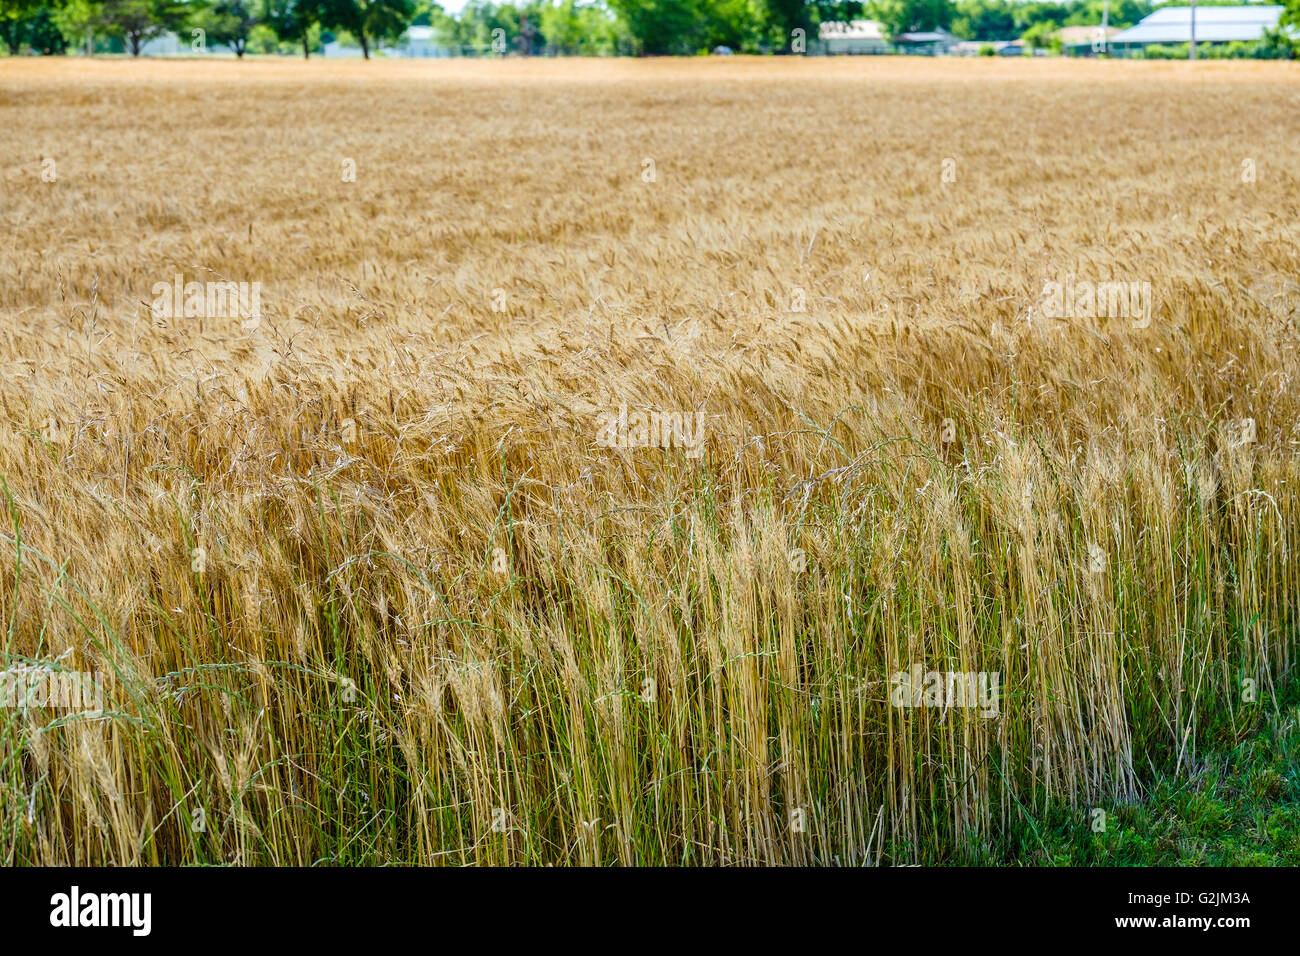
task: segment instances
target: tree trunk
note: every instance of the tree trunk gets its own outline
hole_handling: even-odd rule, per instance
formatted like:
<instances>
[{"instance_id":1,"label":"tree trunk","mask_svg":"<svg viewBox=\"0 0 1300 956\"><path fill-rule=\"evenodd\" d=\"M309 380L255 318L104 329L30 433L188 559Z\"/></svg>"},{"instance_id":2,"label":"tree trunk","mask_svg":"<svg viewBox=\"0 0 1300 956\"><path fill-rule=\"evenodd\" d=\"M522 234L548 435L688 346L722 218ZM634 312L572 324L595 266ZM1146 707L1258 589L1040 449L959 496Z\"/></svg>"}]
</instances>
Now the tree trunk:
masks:
<instances>
[{"instance_id":1,"label":"tree trunk","mask_svg":"<svg viewBox=\"0 0 1300 956\"><path fill-rule=\"evenodd\" d=\"M304 55L304 59L309 59L309 41L307 35L304 33L302 40L303 49Z\"/></svg>"},{"instance_id":2,"label":"tree trunk","mask_svg":"<svg viewBox=\"0 0 1300 956\"><path fill-rule=\"evenodd\" d=\"M364 32L359 30L358 33L358 38L363 51L363 58L367 60L370 58L369 46Z\"/></svg>"},{"instance_id":3,"label":"tree trunk","mask_svg":"<svg viewBox=\"0 0 1300 956\"><path fill-rule=\"evenodd\" d=\"M138 33L129 34L129 39L132 55L134 58L139 56L142 44L142 37Z\"/></svg>"}]
</instances>

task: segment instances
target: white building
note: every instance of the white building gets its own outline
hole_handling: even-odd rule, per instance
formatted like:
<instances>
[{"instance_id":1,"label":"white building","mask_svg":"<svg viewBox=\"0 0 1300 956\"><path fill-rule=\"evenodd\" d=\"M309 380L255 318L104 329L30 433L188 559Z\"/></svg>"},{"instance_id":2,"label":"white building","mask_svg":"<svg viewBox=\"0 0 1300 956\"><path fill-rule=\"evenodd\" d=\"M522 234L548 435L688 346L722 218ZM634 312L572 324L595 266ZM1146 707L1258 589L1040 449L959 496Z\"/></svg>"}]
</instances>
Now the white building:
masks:
<instances>
[{"instance_id":1,"label":"white building","mask_svg":"<svg viewBox=\"0 0 1300 956\"><path fill-rule=\"evenodd\" d=\"M890 47L881 24L875 21L865 20L854 20L850 22L828 22L819 25L819 41L822 52L830 54L881 54L889 52Z\"/></svg>"},{"instance_id":2,"label":"white building","mask_svg":"<svg viewBox=\"0 0 1300 956\"><path fill-rule=\"evenodd\" d=\"M1241 41L1249 42L1262 40L1266 29L1276 29L1284 7L1280 5L1252 5L1238 6L1199 6L1195 8L1195 35L1197 45ZM1142 48L1151 44L1168 45L1190 43L1192 28L1192 7L1161 7L1134 26L1111 37L1109 46L1118 52Z\"/></svg>"}]
</instances>

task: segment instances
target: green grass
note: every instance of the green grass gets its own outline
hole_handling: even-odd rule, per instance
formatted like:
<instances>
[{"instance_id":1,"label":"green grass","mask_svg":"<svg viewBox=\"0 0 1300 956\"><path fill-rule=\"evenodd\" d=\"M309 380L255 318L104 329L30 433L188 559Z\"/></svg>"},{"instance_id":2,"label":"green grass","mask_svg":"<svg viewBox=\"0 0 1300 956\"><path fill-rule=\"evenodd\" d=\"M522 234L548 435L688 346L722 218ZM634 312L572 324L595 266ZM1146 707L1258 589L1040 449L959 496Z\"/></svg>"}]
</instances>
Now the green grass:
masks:
<instances>
[{"instance_id":1,"label":"green grass","mask_svg":"<svg viewBox=\"0 0 1300 956\"><path fill-rule=\"evenodd\" d=\"M1300 866L1300 681L1292 681L1275 712L1271 706L1256 708L1254 715L1238 715L1237 729L1224 721L1193 765L1193 771L1180 776L1168 771L1153 774L1140 801L1128 805L1053 809L1043 819L1011 828L1002 839L962 863L1075 866ZM1106 810L1105 832L1094 832L1091 823L1093 809Z\"/></svg>"}]
</instances>

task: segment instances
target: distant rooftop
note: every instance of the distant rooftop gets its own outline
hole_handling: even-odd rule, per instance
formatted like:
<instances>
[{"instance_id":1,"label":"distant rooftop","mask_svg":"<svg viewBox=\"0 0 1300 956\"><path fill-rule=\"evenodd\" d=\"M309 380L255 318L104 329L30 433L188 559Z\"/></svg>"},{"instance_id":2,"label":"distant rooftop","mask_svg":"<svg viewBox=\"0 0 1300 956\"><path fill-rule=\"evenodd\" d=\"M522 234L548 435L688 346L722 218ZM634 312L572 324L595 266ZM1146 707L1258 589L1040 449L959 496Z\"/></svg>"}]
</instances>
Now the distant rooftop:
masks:
<instances>
[{"instance_id":1,"label":"distant rooftop","mask_svg":"<svg viewBox=\"0 0 1300 956\"><path fill-rule=\"evenodd\" d=\"M900 34L897 38L898 42L911 43L930 43L952 41L955 39L952 34L945 31L939 31L935 32L927 31L925 32L908 32Z\"/></svg>"},{"instance_id":2,"label":"distant rooftop","mask_svg":"<svg viewBox=\"0 0 1300 956\"><path fill-rule=\"evenodd\" d=\"M985 47L990 47L995 51L999 51L1008 47L1020 47L1022 43L1018 40L996 40L992 41L961 41L954 44L953 49L958 52L978 51Z\"/></svg>"},{"instance_id":3,"label":"distant rooftop","mask_svg":"<svg viewBox=\"0 0 1300 956\"><path fill-rule=\"evenodd\" d=\"M1212 6L1196 8L1195 29L1197 42L1251 41L1261 39L1265 29L1276 28L1284 7L1280 5L1251 5L1247 6ZM1134 26L1114 36L1111 43L1188 43L1191 37L1191 7L1165 7L1157 10Z\"/></svg>"}]
</instances>

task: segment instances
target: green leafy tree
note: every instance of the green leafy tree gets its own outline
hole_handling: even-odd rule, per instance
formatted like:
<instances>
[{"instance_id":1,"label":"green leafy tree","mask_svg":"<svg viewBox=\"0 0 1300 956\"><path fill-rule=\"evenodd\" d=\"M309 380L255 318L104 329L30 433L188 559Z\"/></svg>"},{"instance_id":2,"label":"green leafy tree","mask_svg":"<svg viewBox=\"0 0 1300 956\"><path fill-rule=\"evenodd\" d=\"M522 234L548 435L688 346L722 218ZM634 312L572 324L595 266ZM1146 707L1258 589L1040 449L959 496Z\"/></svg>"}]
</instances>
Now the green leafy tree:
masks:
<instances>
[{"instance_id":1,"label":"green leafy tree","mask_svg":"<svg viewBox=\"0 0 1300 956\"><path fill-rule=\"evenodd\" d=\"M616 52L619 40L619 26L617 20L603 5L595 3L580 4L575 0L560 0L554 4L542 5L540 15L541 31L545 38L547 50L552 53L571 55L598 55Z\"/></svg>"},{"instance_id":2,"label":"green leafy tree","mask_svg":"<svg viewBox=\"0 0 1300 956\"><path fill-rule=\"evenodd\" d=\"M25 40L29 22L43 5L42 0L0 0L0 34L11 56L18 55Z\"/></svg>"},{"instance_id":3,"label":"green leafy tree","mask_svg":"<svg viewBox=\"0 0 1300 956\"><path fill-rule=\"evenodd\" d=\"M1063 25L1070 12L1066 5L1035 0L1031 2L1014 4L1014 34L1022 35L1038 22L1051 24L1049 32L1053 31Z\"/></svg>"},{"instance_id":4,"label":"green leafy tree","mask_svg":"<svg viewBox=\"0 0 1300 956\"><path fill-rule=\"evenodd\" d=\"M868 14L881 23L889 35L894 36L908 32L934 30L940 28L946 29L950 27L956 11L951 0L872 0L866 7Z\"/></svg>"},{"instance_id":5,"label":"green leafy tree","mask_svg":"<svg viewBox=\"0 0 1300 956\"><path fill-rule=\"evenodd\" d=\"M501 36L506 37L517 35L518 29L518 16L513 7L506 6L500 7L478 0L471 0L462 10L458 19L453 20L455 41L460 45L486 49L491 48L494 30L502 30Z\"/></svg>"},{"instance_id":6,"label":"green leafy tree","mask_svg":"<svg viewBox=\"0 0 1300 956\"><path fill-rule=\"evenodd\" d=\"M701 0L609 0L611 7L624 22L639 51L645 54L691 54L706 48L709 37L708 21L701 8Z\"/></svg>"},{"instance_id":7,"label":"green leafy tree","mask_svg":"<svg viewBox=\"0 0 1300 956\"><path fill-rule=\"evenodd\" d=\"M193 24L204 30L208 41L226 46L241 58L247 50L250 34L261 21L260 16L247 0L220 0L213 5L202 10L193 17Z\"/></svg>"},{"instance_id":8,"label":"green leafy tree","mask_svg":"<svg viewBox=\"0 0 1300 956\"><path fill-rule=\"evenodd\" d=\"M1108 24L1114 27L1125 28L1138 22L1152 12L1151 4L1134 0L1110 0ZM1106 0L1076 0L1063 22L1064 26L1092 26L1101 24Z\"/></svg>"},{"instance_id":9,"label":"green leafy tree","mask_svg":"<svg viewBox=\"0 0 1300 956\"><path fill-rule=\"evenodd\" d=\"M263 20L256 25L250 30L247 45L247 52L255 54L275 54L280 52L280 39L270 25Z\"/></svg>"},{"instance_id":10,"label":"green leafy tree","mask_svg":"<svg viewBox=\"0 0 1300 956\"><path fill-rule=\"evenodd\" d=\"M69 45L80 45L84 43L88 54L93 52L93 33L97 19L97 9L90 0L66 0L60 6L53 8L52 20Z\"/></svg>"},{"instance_id":11,"label":"green leafy tree","mask_svg":"<svg viewBox=\"0 0 1300 956\"><path fill-rule=\"evenodd\" d=\"M989 41L1010 39L1016 35L1015 18L1013 4L1004 0L959 0L950 30L956 35L968 40Z\"/></svg>"},{"instance_id":12,"label":"green leafy tree","mask_svg":"<svg viewBox=\"0 0 1300 956\"><path fill-rule=\"evenodd\" d=\"M778 51L789 51L792 30L800 24L807 32L809 20L796 17L792 20L787 19L788 11L775 20L771 20L771 0L701 0L699 7L703 36L701 49L709 50L721 45L737 50L756 50L761 42L765 40Z\"/></svg>"},{"instance_id":13,"label":"green leafy tree","mask_svg":"<svg viewBox=\"0 0 1300 956\"><path fill-rule=\"evenodd\" d=\"M301 46L304 58L309 59L314 37L318 37L321 18L321 10L317 0L265 0L263 15L265 23L270 26L280 41Z\"/></svg>"},{"instance_id":14,"label":"green leafy tree","mask_svg":"<svg viewBox=\"0 0 1300 956\"><path fill-rule=\"evenodd\" d=\"M1023 43L1032 49L1047 49L1052 46L1053 34L1059 27L1051 21L1043 20L1034 23L1022 34L1021 39Z\"/></svg>"},{"instance_id":15,"label":"green leafy tree","mask_svg":"<svg viewBox=\"0 0 1300 956\"><path fill-rule=\"evenodd\" d=\"M814 38L814 8L803 0L766 0L764 13L765 25L775 41L778 50L789 52L794 29L803 29L805 38Z\"/></svg>"},{"instance_id":16,"label":"green leafy tree","mask_svg":"<svg viewBox=\"0 0 1300 956\"><path fill-rule=\"evenodd\" d=\"M583 25L579 18L578 7L575 0L561 0L544 8L541 15L541 29L546 38L550 52L569 55L577 54L582 49L583 35Z\"/></svg>"},{"instance_id":17,"label":"green leafy tree","mask_svg":"<svg viewBox=\"0 0 1300 956\"><path fill-rule=\"evenodd\" d=\"M415 13L414 0L321 0L320 8L322 25L329 28L348 31L357 41L361 47L364 58L369 59L372 42L386 40L395 41L405 32Z\"/></svg>"},{"instance_id":18,"label":"green leafy tree","mask_svg":"<svg viewBox=\"0 0 1300 956\"><path fill-rule=\"evenodd\" d=\"M185 4L174 0L102 0L97 9L95 24L106 36L120 39L133 56L139 56L144 43L167 32L177 32L182 28L189 12Z\"/></svg>"},{"instance_id":19,"label":"green leafy tree","mask_svg":"<svg viewBox=\"0 0 1300 956\"><path fill-rule=\"evenodd\" d=\"M1267 31L1264 41L1265 48L1293 58L1300 54L1300 0L1284 0L1284 7L1277 30Z\"/></svg>"},{"instance_id":20,"label":"green leafy tree","mask_svg":"<svg viewBox=\"0 0 1300 956\"><path fill-rule=\"evenodd\" d=\"M861 17L865 4L859 0L812 0L809 5L814 12L816 23L841 22L847 22Z\"/></svg>"},{"instance_id":21,"label":"green leafy tree","mask_svg":"<svg viewBox=\"0 0 1300 956\"><path fill-rule=\"evenodd\" d=\"M27 20L24 39L31 49L43 55L62 54L66 51L68 44L55 18L55 9L49 6L42 6L31 18Z\"/></svg>"}]
</instances>

